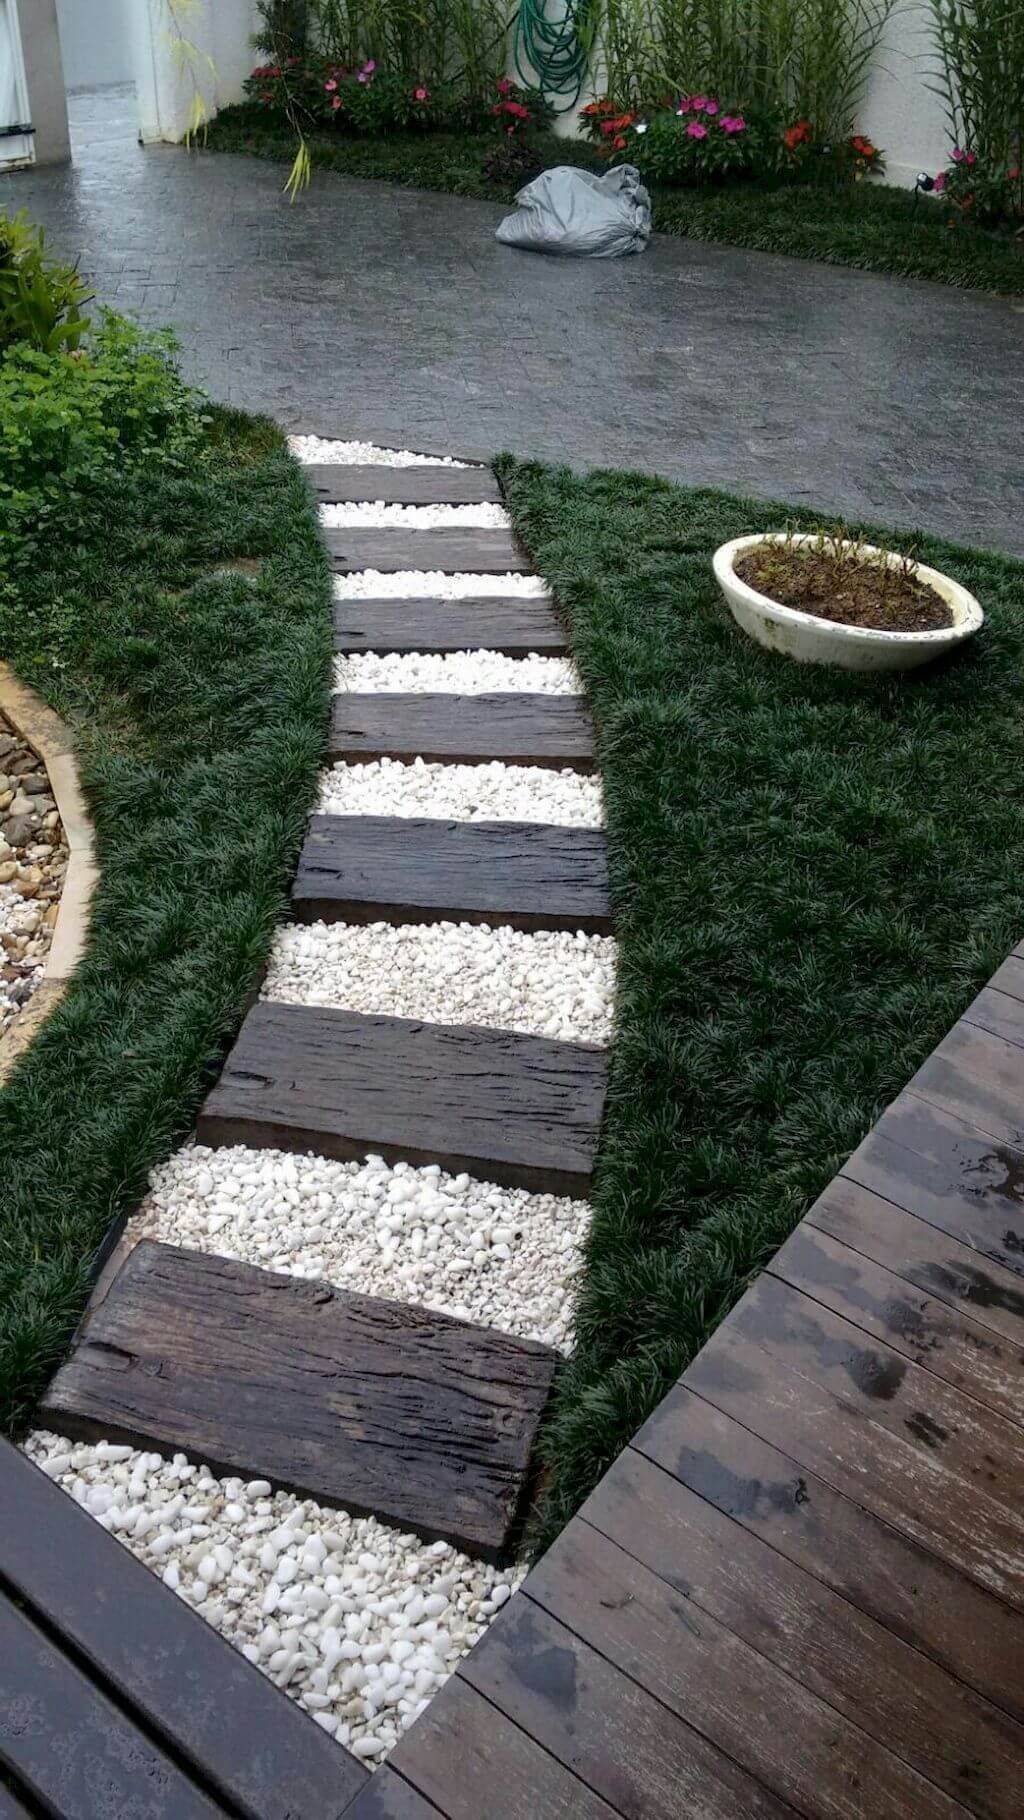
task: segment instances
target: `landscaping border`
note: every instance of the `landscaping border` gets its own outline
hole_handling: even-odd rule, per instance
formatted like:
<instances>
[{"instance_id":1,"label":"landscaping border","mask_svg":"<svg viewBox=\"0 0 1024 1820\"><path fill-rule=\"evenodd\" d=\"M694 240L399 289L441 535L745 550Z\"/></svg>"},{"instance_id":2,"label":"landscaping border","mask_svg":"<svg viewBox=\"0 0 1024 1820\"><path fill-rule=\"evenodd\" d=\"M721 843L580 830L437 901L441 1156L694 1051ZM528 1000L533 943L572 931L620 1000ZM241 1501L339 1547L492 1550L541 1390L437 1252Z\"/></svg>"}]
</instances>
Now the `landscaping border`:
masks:
<instances>
[{"instance_id":1,"label":"landscaping border","mask_svg":"<svg viewBox=\"0 0 1024 1820\"><path fill-rule=\"evenodd\" d=\"M99 877L94 830L82 791L71 732L64 721L18 678L10 665L0 661L0 712L45 766L70 853L50 948L46 957L43 978L27 1005L0 1039L0 1084L60 1001L83 954L88 934L92 897Z\"/></svg>"}]
</instances>

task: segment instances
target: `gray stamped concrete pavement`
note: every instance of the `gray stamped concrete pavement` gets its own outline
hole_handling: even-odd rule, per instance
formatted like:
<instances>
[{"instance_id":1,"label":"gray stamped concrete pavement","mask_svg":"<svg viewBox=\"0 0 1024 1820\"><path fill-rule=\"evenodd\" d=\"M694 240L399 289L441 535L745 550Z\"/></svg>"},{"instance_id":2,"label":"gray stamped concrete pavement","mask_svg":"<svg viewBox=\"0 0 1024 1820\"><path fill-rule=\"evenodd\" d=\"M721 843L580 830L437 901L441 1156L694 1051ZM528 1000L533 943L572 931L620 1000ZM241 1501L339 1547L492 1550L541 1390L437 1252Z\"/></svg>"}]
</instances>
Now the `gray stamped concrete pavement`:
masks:
<instances>
[{"instance_id":1,"label":"gray stamped concrete pavement","mask_svg":"<svg viewBox=\"0 0 1024 1820\"><path fill-rule=\"evenodd\" d=\"M60 252L78 257L102 301L180 333L186 370L222 401L271 413L288 427L485 457L499 449L580 466L621 466L929 530L1024 556L1024 302L657 236L643 257L612 262L558 261L503 249L492 238L500 207L321 173L295 207L281 195L282 168L253 160L135 144L130 95L105 92L72 98L75 162L70 169L11 174L0 180L0 207L28 207Z\"/></svg>"}]
</instances>

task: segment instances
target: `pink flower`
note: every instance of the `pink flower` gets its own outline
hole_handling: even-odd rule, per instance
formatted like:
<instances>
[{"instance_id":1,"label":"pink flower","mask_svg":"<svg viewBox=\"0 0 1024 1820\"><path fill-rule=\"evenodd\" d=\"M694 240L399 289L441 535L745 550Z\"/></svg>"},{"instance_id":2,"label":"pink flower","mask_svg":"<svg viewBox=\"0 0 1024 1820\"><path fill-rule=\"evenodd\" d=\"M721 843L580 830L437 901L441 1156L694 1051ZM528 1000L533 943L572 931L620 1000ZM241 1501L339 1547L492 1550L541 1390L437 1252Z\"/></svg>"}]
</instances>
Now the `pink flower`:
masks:
<instances>
[{"instance_id":1,"label":"pink flower","mask_svg":"<svg viewBox=\"0 0 1024 1820\"><path fill-rule=\"evenodd\" d=\"M975 165L977 161L976 156L973 152L968 152L966 155L966 163L969 167Z\"/></svg>"},{"instance_id":2,"label":"pink flower","mask_svg":"<svg viewBox=\"0 0 1024 1820\"><path fill-rule=\"evenodd\" d=\"M365 70L361 70L358 74L357 80L361 84L366 84L369 82L370 78Z\"/></svg>"},{"instance_id":3,"label":"pink flower","mask_svg":"<svg viewBox=\"0 0 1024 1820\"><path fill-rule=\"evenodd\" d=\"M324 85L325 91L331 93L337 90L338 85L336 80L330 78Z\"/></svg>"},{"instance_id":4,"label":"pink flower","mask_svg":"<svg viewBox=\"0 0 1024 1820\"><path fill-rule=\"evenodd\" d=\"M335 110L341 109L343 103L341 95L336 95L332 101L332 108Z\"/></svg>"},{"instance_id":5,"label":"pink flower","mask_svg":"<svg viewBox=\"0 0 1024 1820\"><path fill-rule=\"evenodd\" d=\"M953 148L952 157L953 161L957 163L963 162L965 155L963 151L958 145Z\"/></svg>"},{"instance_id":6,"label":"pink flower","mask_svg":"<svg viewBox=\"0 0 1024 1820\"><path fill-rule=\"evenodd\" d=\"M500 95L505 96L509 94L513 86L510 78L502 76L497 82L496 87L497 91Z\"/></svg>"},{"instance_id":7,"label":"pink flower","mask_svg":"<svg viewBox=\"0 0 1024 1820\"><path fill-rule=\"evenodd\" d=\"M694 121L689 124L686 129L687 135L695 139L703 139L707 137L707 127L701 123Z\"/></svg>"},{"instance_id":8,"label":"pink flower","mask_svg":"<svg viewBox=\"0 0 1024 1820\"><path fill-rule=\"evenodd\" d=\"M736 134L746 130L746 120L741 116L723 115L720 120L721 129L727 134Z\"/></svg>"},{"instance_id":9,"label":"pink flower","mask_svg":"<svg viewBox=\"0 0 1024 1820\"><path fill-rule=\"evenodd\" d=\"M704 102L704 111L707 115L712 116L717 115L719 111L719 104L717 100L709 99Z\"/></svg>"},{"instance_id":10,"label":"pink flower","mask_svg":"<svg viewBox=\"0 0 1024 1820\"><path fill-rule=\"evenodd\" d=\"M708 98L702 95L698 95L689 98L688 106L689 110L698 112L707 110L708 104Z\"/></svg>"},{"instance_id":11,"label":"pink flower","mask_svg":"<svg viewBox=\"0 0 1024 1820\"><path fill-rule=\"evenodd\" d=\"M376 64L375 60L371 59L364 64L363 69L364 73L368 75L373 74L376 68Z\"/></svg>"},{"instance_id":12,"label":"pink flower","mask_svg":"<svg viewBox=\"0 0 1024 1820\"><path fill-rule=\"evenodd\" d=\"M940 172L934 179L933 189L935 193L942 193L945 189L947 180L945 172Z\"/></svg>"}]
</instances>

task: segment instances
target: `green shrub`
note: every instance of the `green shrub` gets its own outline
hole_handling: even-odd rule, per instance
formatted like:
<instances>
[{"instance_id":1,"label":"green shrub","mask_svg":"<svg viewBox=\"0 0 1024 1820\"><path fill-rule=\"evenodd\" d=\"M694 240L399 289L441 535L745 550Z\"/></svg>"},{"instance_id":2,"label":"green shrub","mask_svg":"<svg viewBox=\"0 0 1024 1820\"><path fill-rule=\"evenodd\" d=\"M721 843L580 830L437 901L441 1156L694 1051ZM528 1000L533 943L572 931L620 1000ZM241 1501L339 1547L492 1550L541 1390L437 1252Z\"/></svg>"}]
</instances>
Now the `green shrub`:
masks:
<instances>
[{"instance_id":1,"label":"green shrub","mask_svg":"<svg viewBox=\"0 0 1024 1820\"><path fill-rule=\"evenodd\" d=\"M959 210L991 225L1017 225L1024 221L1024 7L1001 0L931 0L941 71L939 85L956 148L938 186Z\"/></svg>"},{"instance_id":2,"label":"green shrub","mask_svg":"<svg viewBox=\"0 0 1024 1820\"><path fill-rule=\"evenodd\" d=\"M683 97L677 109L658 110L647 123L640 122L628 142L628 157L638 165L645 178L664 185L688 185L773 175L779 170L782 154L782 139L779 123L764 112L725 107L712 97Z\"/></svg>"},{"instance_id":3,"label":"green shrub","mask_svg":"<svg viewBox=\"0 0 1024 1820\"><path fill-rule=\"evenodd\" d=\"M23 342L45 353L77 348L90 326L82 311L92 296L75 267L46 256L43 231L31 225L24 210L12 217L0 210L0 352L11 345Z\"/></svg>"},{"instance_id":4,"label":"green shrub","mask_svg":"<svg viewBox=\"0 0 1024 1820\"><path fill-rule=\"evenodd\" d=\"M85 348L44 352L30 341L10 346L0 361L0 577L16 564L33 561L41 539L57 529L66 537L88 521L90 495L119 468L153 458L163 466L184 464L199 437L203 422L199 397L184 385L172 362L173 336L145 332L108 312Z\"/></svg>"}]
</instances>

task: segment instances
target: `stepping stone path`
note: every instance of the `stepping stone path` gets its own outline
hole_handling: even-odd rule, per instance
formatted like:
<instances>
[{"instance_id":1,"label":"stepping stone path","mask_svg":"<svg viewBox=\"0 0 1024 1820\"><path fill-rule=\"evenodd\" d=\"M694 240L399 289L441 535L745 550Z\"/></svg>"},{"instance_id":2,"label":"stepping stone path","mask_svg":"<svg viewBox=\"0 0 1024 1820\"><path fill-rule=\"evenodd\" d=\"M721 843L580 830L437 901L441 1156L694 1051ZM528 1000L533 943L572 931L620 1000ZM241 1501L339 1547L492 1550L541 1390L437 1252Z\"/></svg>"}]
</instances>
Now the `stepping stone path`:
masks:
<instances>
[{"instance_id":1,"label":"stepping stone path","mask_svg":"<svg viewBox=\"0 0 1024 1820\"><path fill-rule=\"evenodd\" d=\"M239 1158L218 1191L216 1167L188 1175L219 1211L194 1228L199 1249L142 1237L97 1290L71 1357L52 1382L29 1452L62 1481L75 1480L79 1500L107 1522L124 1506L124 1492L103 1490L103 1461L140 1448L120 1470L137 1499L150 1469L221 1474L212 1539L181 1546L167 1529L167 1585L199 1572L189 1598L226 1631L236 1548L215 1540L220 1525L247 1522L240 1488L246 1486L262 1532L236 1559L250 1563L234 1602L246 1605L254 1567L275 1571L263 1597L264 1629L245 1649L361 1758L380 1758L509 1592L459 1563L432 1592L428 1555L451 1544L482 1562L508 1561L531 1489L531 1452L559 1355L550 1345L503 1331L501 1273L515 1237L515 1194L527 1194L531 1234L548 1221L549 1271L575 1270L581 1205L594 1164L606 1085L607 1053L592 1043L529 1035L503 1022L501 980L495 979L493 1020L473 1026L353 1011L341 1001L295 1003L279 993L253 1006L199 1118L196 1156ZM396 459L307 465L336 575L335 650L346 654L422 655L474 653L566 660L567 631L500 515L500 488L489 469ZM611 920L604 837L599 827L477 818L461 807L452 813L314 814L300 860L292 910L309 931L411 925L516 929L518 941L570 943L563 959L537 949L546 991L598 991L586 943L608 942ZM465 767L507 767L516 789L546 801L545 778L594 771L594 737L585 700L559 672L544 673L549 692L431 693L410 668L407 694L374 691L372 674L333 697L328 758L346 772L385 759L419 791L426 764L465 795ZM415 1303L396 1268L386 1299L316 1277L305 1266L266 1268L273 1245L233 1255L231 1203L270 1153L278 1171L295 1154L292 1220L323 1220L324 1189L302 1200L308 1158L371 1160L387 1191L377 1236L387 1258L407 1239L403 1204L424 1205L413 1247L445 1234L437 1298L458 1310L460 1272L490 1264L485 1325ZM356 1559L340 1530L316 1541L320 1506L386 1525ZM273 1502L288 1491L311 1501L293 1554ZM427 1556L406 1555L416 1597L382 1597L395 1583L388 1551L404 1552L425 1537ZM318 1670L318 1647L290 1623L318 1636L323 1607L346 1646ZM459 1262L460 1196L476 1182L479 1229ZM136 1550L154 1565L152 1520ZM62 1454L61 1433L96 1444ZM369 1614L390 1641L369 1647ZM556 1222L573 1211L560 1249ZM133 1505L124 1538L136 1547Z\"/></svg>"}]
</instances>

